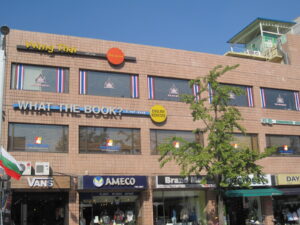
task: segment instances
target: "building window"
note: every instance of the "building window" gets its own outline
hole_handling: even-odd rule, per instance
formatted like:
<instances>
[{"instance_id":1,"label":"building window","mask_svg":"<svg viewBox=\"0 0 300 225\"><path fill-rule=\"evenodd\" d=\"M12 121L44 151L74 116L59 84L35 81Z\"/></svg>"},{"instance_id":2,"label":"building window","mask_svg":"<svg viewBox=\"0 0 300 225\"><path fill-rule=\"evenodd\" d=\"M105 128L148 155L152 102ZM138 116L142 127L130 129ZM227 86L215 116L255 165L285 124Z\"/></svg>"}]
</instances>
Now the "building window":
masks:
<instances>
[{"instance_id":1,"label":"building window","mask_svg":"<svg viewBox=\"0 0 300 225\"><path fill-rule=\"evenodd\" d=\"M244 92L240 95L236 95L233 93L229 93L229 98L228 105L235 106L253 107L254 106L253 102L252 87L240 85L228 84L222 84L220 85L226 86L243 89L241 90ZM213 93L209 85L209 97L210 102L212 101Z\"/></svg>"},{"instance_id":2,"label":"building window","mask_svg":"<svg viewBox=\"0 0 300 225\"><path fill-rule=\"evenodd\" d=\"M198 92L199 92L199 87L196 85L193 86L193 88L190 88L188 80L179 79L175 79L158 77L148 76L148 95L149 99L161 100L174 101L180 101L180 99L181 95L186 94L194 94L195 97Z\"/></svg>"},{"instance_id":3,"label":"building window","mask_svg":"<svg viewBox=\"0 0 300 225\"><path fill-rule=\"evenodd\" d=\"M152 129L154 130L150 130L150 142L151 154L156 155L154 154L159 154L158 147L159 145L167 142L169 138L175 137L179 137L184 139L189 142L200 141L198 142L203 143L203 139L202 134L200 135L195 135L192 131L188 131L168 130L156 130ZM174 147L181 147L179 146L183 143L181 143L177 141L173 142Z\"/></svg>"},{"instance_id":4,"label":"building window","mask_svg":"<svg viewBox=\"0 0 300 225\"><path fill-rule=\"evenodd\" d=\"M234 147L235 148L239 149L240 148L248 148L252 150L259 150L258 143L258 138L256 134L244 134L236 133L234 134L233 135L233 140L231 143Z\"/></svg>"},{"instance_id":5,"label":"building window","mask_svg":"<svg viewBox=\"0 0 300 225\"><path fill-rule=\"evenodd\" d=\"M38 66L18 64L12 64L12 70L11 89L24 90L38 91L47 92L68 93L69 79L69 70L65 68Z\"/></svg>"},{"instance_id":6,"label":"building window","mask_svg":"<svg viewBox=\"0 0 300 225\"><path fill-rule=\"evenodd\" d=\"M283 135L266 135L267 147L276 147L276 153L275 151L274 155L286 156L295 155L299 155L300 153L300 138L299 136Z\"/></svg>"},{"instance_id":7,"label":"building window","mask_svg":"<svg viewBox=\"0 0 300 225\"><path fill-rule=\"evenodd\" d=\"M264 108L274 109L293 110L299 110L299 93L295 91L284 90L265 88L261 88L261 92L262 106Z\"/></svg>"},{"instance_id":8,"label":"building window","mask_svg":"<svg viewBox=\"0 0 300 225\"><path fill-rule=\"evenodd\" d=\"M79 143L80 153L93 153L116 154L140 154L141 145L140 140L140 129L122 128L118 128L96 127L79 127Z\"/></svg>"},{"instance_id":9,"label":"building window","mask_svg":"<svg viewBox=\"0 0 300 225\"><path fill-rule=\"evenodd\" d=\"M40 152L68 152L68 127L60 125L49 125L31 124L9 123L9 130L8 151L17 151Z\"/></svg>"},{"instance_id":10,"label":"building window","mask_svg":"<svg viewBox=\"0 0 300 225\"><path fill-rule=\"evenodd\" d=\"M137 75L124 74L118 73L106 72L92 71L80 70L79 79L80 77L80 94L83 94L101 96L121 97L128 98L138 98L139 96L138 79Z\"/></svg>"}]
</instances>

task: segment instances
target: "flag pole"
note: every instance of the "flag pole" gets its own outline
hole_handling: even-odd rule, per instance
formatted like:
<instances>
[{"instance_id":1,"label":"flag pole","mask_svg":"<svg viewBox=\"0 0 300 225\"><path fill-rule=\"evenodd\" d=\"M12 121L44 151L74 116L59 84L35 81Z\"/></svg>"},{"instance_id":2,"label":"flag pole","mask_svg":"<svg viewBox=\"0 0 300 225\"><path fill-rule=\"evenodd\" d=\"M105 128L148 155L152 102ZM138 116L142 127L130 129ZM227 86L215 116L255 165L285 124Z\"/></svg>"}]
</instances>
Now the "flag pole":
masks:
<instances>
[{"instance_id":1,"label":"flag pole","mask_svg":"<svg viewBox=\"0 0 300 225\"><path fill-rule=\"evenodd\" d=\"M3 106L3 98L4 86L5 76L6 56L6 37L8 34L10 30L8 26L1 26L0 31L1 32L0 39L0 147L2 144L2 134ZM5 192L4 187L5 187L4 182L7 182L7 179L3 179L4 174L3 172L3 176L0 177L0 190L1 188L0 199L1 206L0 209L0 225L3 225L3 201Z\"/></svg>"}]
</instances>

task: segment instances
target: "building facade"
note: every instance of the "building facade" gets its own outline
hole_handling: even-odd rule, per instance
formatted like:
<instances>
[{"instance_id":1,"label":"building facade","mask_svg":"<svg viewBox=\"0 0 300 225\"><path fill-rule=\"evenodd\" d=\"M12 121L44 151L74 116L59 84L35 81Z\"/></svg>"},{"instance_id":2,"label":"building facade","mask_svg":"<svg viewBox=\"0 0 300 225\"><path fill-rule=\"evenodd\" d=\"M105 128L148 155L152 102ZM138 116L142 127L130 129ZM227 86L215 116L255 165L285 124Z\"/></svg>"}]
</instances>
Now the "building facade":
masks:
<instances>
[{"instance_id":1,"label":"building facade","mask_svg":"<svg viewBox=\"0 0 300 225\"><path fill-rule=\"evenodd\" d=\"M7 212L15 223L23 225L38 224L135 224L143 225L159 224L216 224L216 204L213 183L200 184L202 176L179 177L179 168L173 162L160 169L156 147L167 137L180 136L192 141L196 138L191 131L203 126L202 122L194 122L187 105L178 100L181 93L194 93L197 87L189 88L188 80L204 75L216 65L240 65L237 69L226 74L219 80L226 85L236 85L246 90L244 96L232 96L232 104L237 105L244 118L241 123L247 130L247 136L236 134L235 146L246 146L263 151L266 146L279 146L276 154L258 162L270 178L270 183L260 186L257 195L228 195L228 200L239 204L231 204L231 212L242 212L254 205L260 218L245 218L241 224L253 219L272 225L274 220L285 220L289 210L296 213L300 204L300 158L300 114L299 110L300 64L297 60L300 56L300 36L288 34L283 48L289 53L290 65L235 57L214 55L203 53L76 37L12 30L6 38L6 57L2 136L3 146L27 168L20 181L11 180L9 196L6 201L8 206ZM228 223L237 224L236 215L228 213ZM261 191L272 188L278 191L274 197L272 192L263 195ZM207 143L204 135L203 142Z\"/></svg>"}]
</instances>

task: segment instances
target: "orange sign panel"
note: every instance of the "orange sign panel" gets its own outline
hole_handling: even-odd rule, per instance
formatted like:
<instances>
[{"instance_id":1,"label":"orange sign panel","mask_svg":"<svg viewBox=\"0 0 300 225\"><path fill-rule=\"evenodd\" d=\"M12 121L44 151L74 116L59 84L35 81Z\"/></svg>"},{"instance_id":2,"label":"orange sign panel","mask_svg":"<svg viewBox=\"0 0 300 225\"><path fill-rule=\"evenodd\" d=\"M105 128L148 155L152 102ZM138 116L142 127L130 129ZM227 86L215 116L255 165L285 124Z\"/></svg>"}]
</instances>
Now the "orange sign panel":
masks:
<instances>
[{"instance_id":1,"label":"orange sign panel","mask_svg":"<svg viewBox=\"0 0 300 225\"><path fill-rule=\"evenodd\" d=\"M114 65L119 65L123 63L124 61L124 57L125 59L124 53L118 48L112 48L108 50L107 54L107 58L110 63Z\"/></svg>"}]
</instances>

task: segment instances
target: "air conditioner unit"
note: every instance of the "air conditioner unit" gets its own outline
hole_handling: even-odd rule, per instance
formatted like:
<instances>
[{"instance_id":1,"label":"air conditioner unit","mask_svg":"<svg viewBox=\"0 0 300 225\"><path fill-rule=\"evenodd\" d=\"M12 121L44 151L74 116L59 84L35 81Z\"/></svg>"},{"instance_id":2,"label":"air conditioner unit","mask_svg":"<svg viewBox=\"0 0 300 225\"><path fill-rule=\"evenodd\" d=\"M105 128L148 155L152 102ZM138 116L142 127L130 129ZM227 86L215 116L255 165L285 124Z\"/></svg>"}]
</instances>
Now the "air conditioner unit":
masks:
<instances>
[{"instance_id":1,"label":"air conditioner unit","mask_svg":"<svg viewBox=\"0 0 300 225\"><path fill-rule=\"evenodd\" d=\"M20 160L19 165L22 167L23 171L22 175L31 175L31 166L32 166L31 162L25 161L21 161Z\"/></svg>"},{"instance_id":2,"label":"air conditioner unit","mask_svg":"<svg viewBox=\"0 0 300 225\"><path fill-rule=\"evenodd\" d=\"M36 162L35 165L35 175L49 175L50 173L50 167L49 162Z\"/></svg>"}]
</instances>

